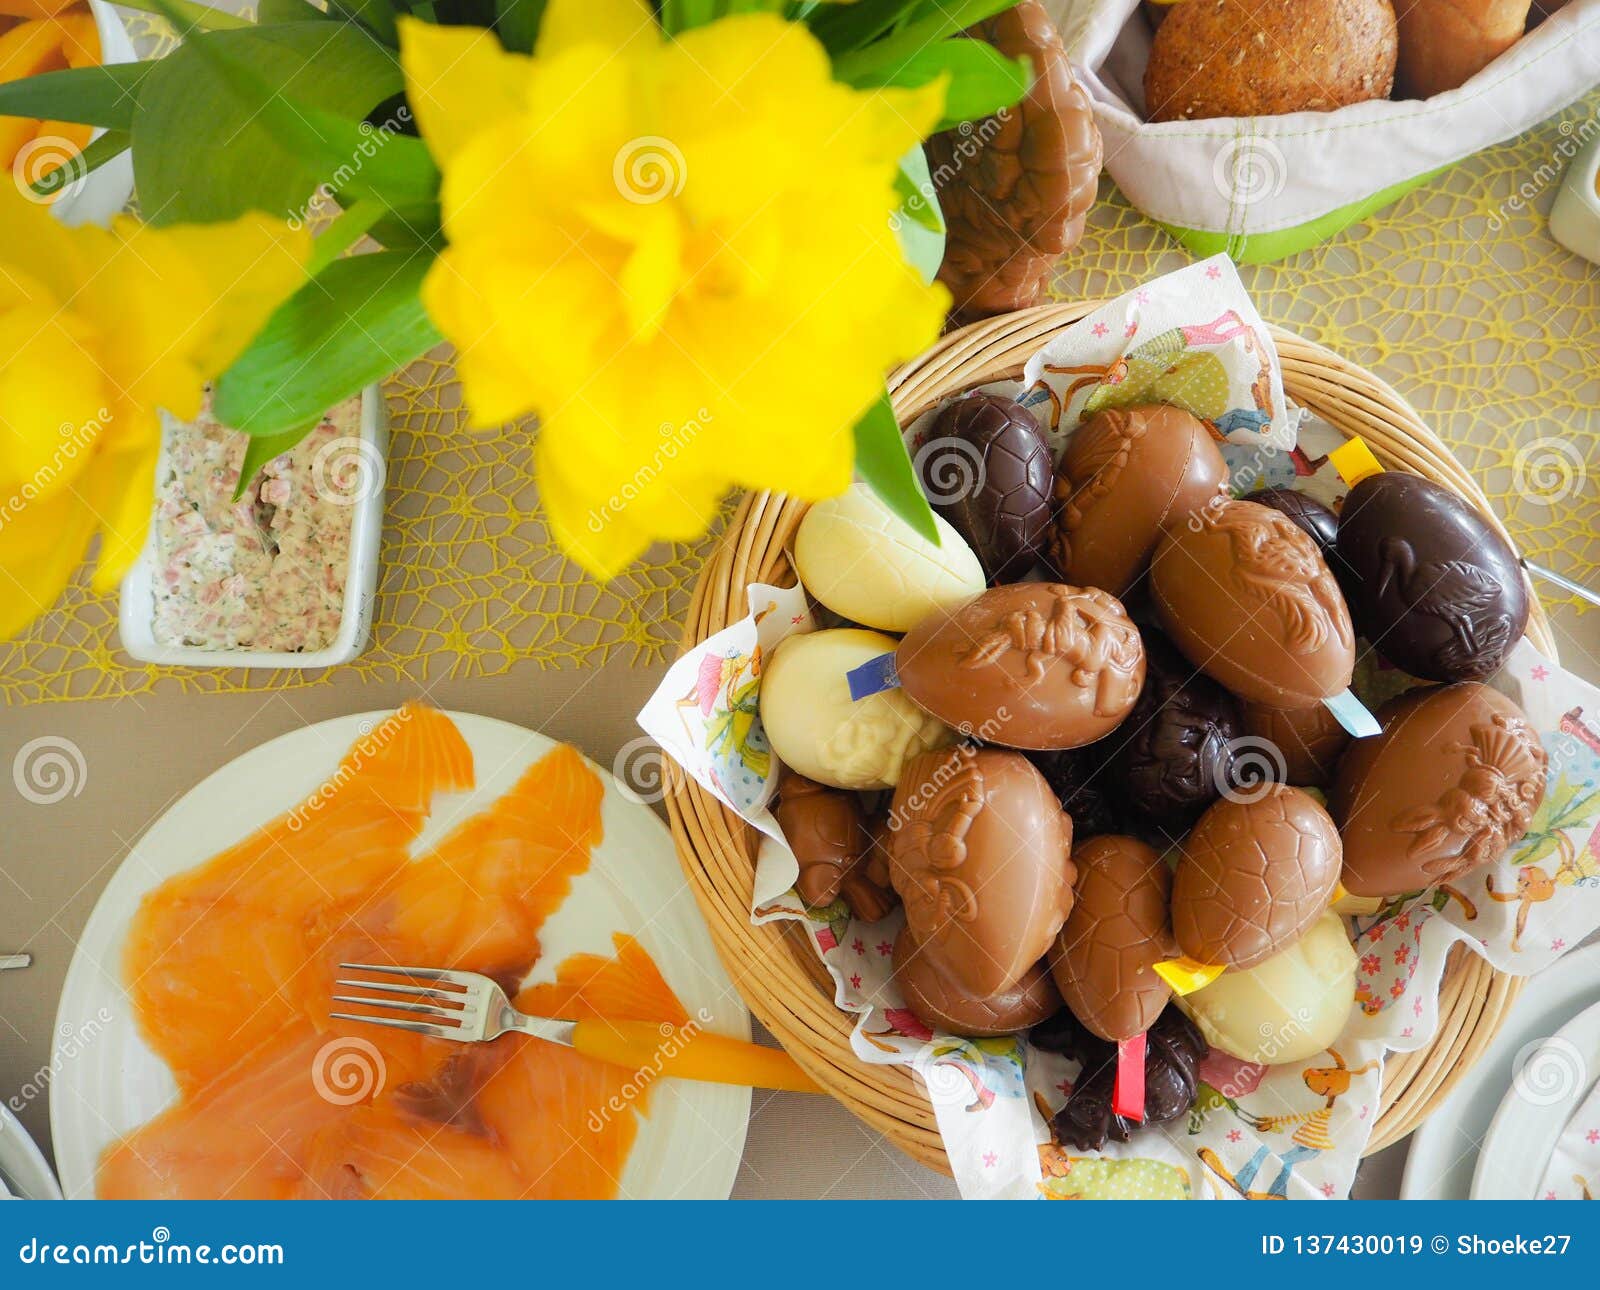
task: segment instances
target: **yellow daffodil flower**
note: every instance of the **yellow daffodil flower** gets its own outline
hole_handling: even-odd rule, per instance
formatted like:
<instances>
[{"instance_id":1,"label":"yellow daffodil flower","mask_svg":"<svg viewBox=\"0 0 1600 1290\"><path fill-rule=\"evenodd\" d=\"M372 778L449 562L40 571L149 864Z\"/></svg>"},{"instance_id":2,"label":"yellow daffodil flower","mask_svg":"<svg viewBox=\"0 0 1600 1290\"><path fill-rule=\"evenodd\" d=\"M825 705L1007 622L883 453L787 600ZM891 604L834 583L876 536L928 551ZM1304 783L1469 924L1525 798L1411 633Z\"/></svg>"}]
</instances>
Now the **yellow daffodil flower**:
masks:
<instances>
[{"instance_id":1,"label":"yellow daffodil flower","mask_svg":"<svg viewBox=\"0 0 1600 1290\"><path fill-rule=\"evenodd\" d=\"M204 385L237 356L274 310L301 281L310 237L255 214L226 224L152 229L124 216L110 228L64 228L47 209L0 185L0 639L18 633L57 599L96 533L102 537L93 582L96 591L112 590L142 549L154 501L153 479L160 441L159 408L188 419L200 411Z\"/></svg>"},{"instance_id":2,"label":"yellow daffodil flower","mask_svg":"<svg viewBox=\"0 0 1600 1290\"><path fill-rule=\"evenodd\" d=\"M937 124L944 87L860 92L832 80L826 51L805 28L770 14L735 15L666 40L642 0L550 0L533 58L506 53L490 34L401 19L402 58L412 110L442 172L446 248L424 283L424 305L453 342L474 425L489 427L531 411L541 417L536 456L540 490L556 539L591 574L613 576L655 539L689 540L705 530L730 486L776 489L813 499L840 493L852 479L854 424L881 393L886 370L936 339L948 301L941 287L923 285L905 261L891 227L897 161Z\"/></svg>"}]
</instances>

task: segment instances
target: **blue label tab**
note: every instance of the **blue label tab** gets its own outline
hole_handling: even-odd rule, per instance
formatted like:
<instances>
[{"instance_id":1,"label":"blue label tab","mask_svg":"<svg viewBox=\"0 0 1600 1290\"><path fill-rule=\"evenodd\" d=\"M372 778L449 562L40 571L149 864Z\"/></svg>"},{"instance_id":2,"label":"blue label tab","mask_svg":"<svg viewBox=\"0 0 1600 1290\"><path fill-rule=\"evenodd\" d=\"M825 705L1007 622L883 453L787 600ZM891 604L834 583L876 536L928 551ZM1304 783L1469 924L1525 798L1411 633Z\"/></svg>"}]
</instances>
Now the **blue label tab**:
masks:
<instances>
[{"instance_id":1,"label":"blue label tab","mask_svg":"<svg viewBox=\"0 0 1600 1290\"><path fill-rule=\"evenodd\" d=\"M895 655L892 651L878 655L847 673L847 680L852 700L859 701L873 694L900 687L894 663Z\"/></svg>"},{"instance_id":2,"label":"blue label tab","mask_svg":"<svg viewBox=\"0 0 1600 1290\"><path fill-rule=\"evenodd\" d=\"M1347 689L1339 694L1323 700L1324 705L1346 731L1355 738L1368 738L1382 733L1382 726L1351 690Z\"/></svg>"}]
</instances>

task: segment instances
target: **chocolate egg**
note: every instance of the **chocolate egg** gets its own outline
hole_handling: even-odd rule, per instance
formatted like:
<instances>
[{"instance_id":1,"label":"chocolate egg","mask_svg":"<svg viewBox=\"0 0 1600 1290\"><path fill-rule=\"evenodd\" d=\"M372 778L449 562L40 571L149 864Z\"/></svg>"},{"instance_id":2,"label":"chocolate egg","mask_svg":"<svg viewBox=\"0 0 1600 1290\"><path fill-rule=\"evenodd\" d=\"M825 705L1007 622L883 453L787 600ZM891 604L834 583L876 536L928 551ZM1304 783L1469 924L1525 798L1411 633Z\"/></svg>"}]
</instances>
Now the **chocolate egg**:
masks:
<instances>
[{"instance_id":1,"label":"chocolate egg","mask_svg":"<svg viewBox=\"0 0 1600 1290\"><path fill-rule=\"evenodd\" d=\"M1157 549L1152 568L1152 596L1159 622L1188 660L1228 689L1248 701L1285 709L1309 707L1348 688L1354 667L1354 635L1348 610L1335 580L1312 539L1282 513L1251 502L1229 500L1170 530Z\"/></svg>"},{"instance_id":2,"label":"chocolate egg","mask_svg":"<svg viewBox=\"0 0 1600 1290\"><path fill-rule=\"evenodd\" d=\"M889 509L866 483L856 483L840 495L814 504L801 520L794 542L794 563L801 582L815 599L847 620L887 631L904 632L935 609L958 606L982 591L987 582L977 558L948 522L934 516L940 542L929 542Z\"/></svg>"},{"instance_id":3,"label":"chocolate egg","mask_svg":"<svg viewBox=\"0 0 1600 1290\"><path fill-rule=\"evenodd\" d=\"M1078 871L1072 910L1050 954L1051 973L1069 1009L1094 1035L1116 1042L1146 1031L1163 1010L1171 993L1166 983L1153 969L1154 964L1177 956L1169 918L1171 874L1156 850L1130 836L1104 835L1077 846L1072 856Z\"/></svg>"},{"instance_id":4,"label":"chocolate egg","mask_svg":"<svg viewBox=\"0 0 1600 1290\"><path fill-rule=\"evenodd\" d=\"M832 787L860 790L891 788L899 780L904 762L915 754L954 742L954 733L916 707L901 689L886 689L856 701L851 697L846 673L897 646L893 637L861 629L832 629L789 637L778 645L763 670L758 705L767 740L787 768Z\"/></svg>"},{"instance_id":5,"label":"chocolate egg","mask_svg":"<svg viewBox=\"0 0 1600 1290\"><path fill-rule=\"evenodd\" d=\"M1114 760L1115 778L1128 805L1157 824L1185 824L1234 783L1235 744L1242 730L1237 701L1223 688L1188 664L1164 638L1152 632L1145 634L1147 671L1141 696L1115 742L1121 745Z\"/></svg>"},{"instance_id":6,"label":"chocolate egg","mask_svg":"<svg viewBox=\"0 0 1600 1290\"><path fill-rule=\"evenodd\" d=\"M1327 909L1340 878L1341 840L1329 815L1307 792L1274 783L1252 791L1251 797L1219 801L1207 810L1184 840L1173 883L1172 925L1183 954L1201 963L1242 969L1263 961L1296 940Z\"/></svg>"},{"instance_id":7,"label":"chocolate egg","mask_svg":"<svg viewBox=\"0 0 1600 1290\"><path fill-rule=\"evenodd\" d=\"M1049 534L1053 507L1051 455L1034 414L1012 398L983 393L965 396L945 406L937 415L914 459L922 485L934 508L971 546L991 583L1011 582L1025 577L1038 562Z\"/></svg>"},{"instance_id":8,"label":"chocolate egg","mask_svg":"<svg viewBox=\"0 0 1600 1290\"><path fill-rule=\"evenodd\" d=\"M1105 410L1092 416L1073 433L1058 464L1055 485L1058 509L1051 550L1052 562L1065 582L1101 588L1123 597L1144 572L1166 525L1182 521L1226 494L1229 472L1218 448L1202 421L1180 408L1155 404Z\"/></svg>"},{"instance_id":9,"label":"chocolate egg","mask_svg":"<svg viewBox=\"0 0 1600 1290\"><path fill-rule=\"evenodd\" d=\"M1350 892L1362 896L1394 895L1457 879L1467 871L1497 860L1524 833L1545 792L1547 757L1537 735L1518 706L1503 694L1479 683L1466 682L1443 687L1422 687L1392 700L1376 713L1384 728L1381 735L1357 741L1341 760L1329 802L1345 843L1343 883Z\"/></svg>"},{"instance_id":10,"label":"chocolate egg","mask_svg":"<svg viewBox=\"0 0 1600 1290\"><path fill-rule=\"evenodd\" d=\"M894 978L910 1011L929 1026L959 1036L997 1036L1024 1030L1053 1015L1061 1006L1061 999L1043 963L1033 964L1016 984L986 999L973 996L963 990L937 963L933 955L917 944L908 927L903 927L895 940L892 961Z\"/></svg>"},{"instance_id":11,"label":"chocolate egg","mask_svg":"<svg viewBox=\"0 0 1600 1290\"><path fill-rule=\"evenodd\" d=\"M1245 500L1270 507L1290 519L1315 542L1324 558L1332 565L1330 557L1336 544L1339 519L1335 512L1327 506L1301 491L1285 487L1274 487L1250 493Z\"/></svg>"},{"instance_id":12,"label":"chocolate egg","mask_svg":"<svg viewBox=\"0 0 1600 1290\"><path fill-rule=\"evenodd\" d=\"M1080 841L1102 834L1124 832L1120 810L1111 790L1113 776L1103 757L1097 756L1091 748L1029 752L1029 759L1042 773L1072 821L1074 838Z\"/></svg>"},{"instance_id":13,"label":"chocolate egg","mask_svg":"<svg viewBox=\"0 0 1600 1290\"><path fill-rule=\"evenodd\" d=\"M1413 675L1441 682L1486 679L1495 673L1525 631L1531 601L1517 557L1503 536L1459 495L1420 476L1387 471L1362 480L1347 496L1341 514L1337 549L1347 569L1346 582L1357 627L1387 661Z\"/></svg>"},{"instance_id":14,"label":"chocolate egg","mask_svg":"<svg viewBox=\"0 0 1600 1290\"><path fill-rule=\"evenodd\" d=\"M1042 776L1021 754L998 749L963 747L920 755L908 763L891 805L891 878L905 905L907 925L919 944L934 955L946 975L973 998L989 998L1013 987L1047 952L1071 909L1074 867L1070 858L1071 825Z\"/></svg>"},{"instance_id":15,"label":"chocolate egg","mask_svg":"<svg viewBox=\"0 0 1600 1290\"><path fill-rule=\"evenodd\" d=\"M1177 1006L1190 1016L1210 1045L1243 1061L1267 1065L1298 1063L1316 1056L1338 1040L1354 1007L1357 957L1339 915L1330 912L1322 914L1297 941L1250 969L1226 972L1209 985L1176 1000Z\"/></svg>"},{"instance_id":16,"label":"chocolate egg","mask_svg":"<svg viewBox=\"0 0 1600 1290\"><path fill-rule=\"evenodd\" d=\"M1297 710L1276 709L1257 704L1245 704L1243 708L1243 724L1248 739L1256 742L1253 747L1248 743L1235 746L1241 756L1254 758L1260 769L1273 771L1267 777L1298 786L1326 787L1331 781L1339 759L1351 741L1351 736L1324 704Z\"/></svg>"},{"instance_id":17,"label":"chocolate egg","mask_svg":"<svg viewBox=\"0 0 1600 1290\"><path fill-rule=\"evenodd\" d=\"M927 712L986 742L1028 749L1062 749L1087 744L1105 735L1123 721L1137 697L1144 678L1144 653L1139 633L1118 600L1102 591L1048 583L1023 583L993 588L955 611L931 615L905 636L896 650L896 671L904 691Z\"/></svg>"}]
</instances>

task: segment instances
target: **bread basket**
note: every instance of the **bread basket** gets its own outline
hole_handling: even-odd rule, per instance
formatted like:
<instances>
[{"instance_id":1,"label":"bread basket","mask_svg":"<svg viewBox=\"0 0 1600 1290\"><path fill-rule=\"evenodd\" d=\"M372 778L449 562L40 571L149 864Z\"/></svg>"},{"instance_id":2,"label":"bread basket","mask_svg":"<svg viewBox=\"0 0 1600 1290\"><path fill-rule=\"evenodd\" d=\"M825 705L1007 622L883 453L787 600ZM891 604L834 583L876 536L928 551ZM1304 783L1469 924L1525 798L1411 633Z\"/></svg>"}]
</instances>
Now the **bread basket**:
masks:
<instances>
[{"instance_id":1,"label":"bread basket","mask_svg":"<svg viewBox=\"0 0 1600 1290\"><path fill-rule=\"evenodd\" d=\"M864 1064L853 1055L849 1038L854 1018L836 1007L824 968L795 923L752 924L749 910L756 856L756 832L687 776L672 774L666 799L679 857L725 965L753 1012L812 1076L852 1112L916 1160L949 1172L933 1112L917 1078L908 1067ZM1500 527L1476 483L1399 395L1374 375L1293 334L1273 327L1287 394L1347 435L1361 435L1386 467L1418 474L1459 492ZM1367 1150L1369 1154L1407 1135L1443 1098L1492 1039L1520 988L1520 979L1495 970L1479 956L1457 951L1448 964L1441 993L1438 1032L1430 1045L1411 1053L1388 1056L1379 1112ZM1053 304L976 323L946 335L934 348L889 376L893 406L902 425L948 396L980 384L1019 376L1025 362L1041 343L1102 305L1102 301ZM795 580L786 551L807 504L785 496L761 493L745 496L696 585L682 640L686 649L746 614L745 587L754 580L788 586ZM1554 647L1542 608L1535 602L1527 631L1534 644L1553 659Z\"/></svg>"}]
</instances>

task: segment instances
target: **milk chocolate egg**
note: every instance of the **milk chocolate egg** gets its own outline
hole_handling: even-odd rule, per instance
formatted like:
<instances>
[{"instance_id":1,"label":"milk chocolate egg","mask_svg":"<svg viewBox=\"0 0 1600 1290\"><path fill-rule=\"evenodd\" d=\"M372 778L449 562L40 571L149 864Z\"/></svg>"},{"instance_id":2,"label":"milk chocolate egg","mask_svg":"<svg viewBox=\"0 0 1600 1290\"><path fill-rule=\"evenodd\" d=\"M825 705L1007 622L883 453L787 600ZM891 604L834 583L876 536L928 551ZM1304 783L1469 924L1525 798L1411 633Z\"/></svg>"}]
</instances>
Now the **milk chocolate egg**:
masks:
<instances>
[{"instance_id":1,"label":"milk chocolate egg","mask_svg":"<svg viewBox=\"0 0 1600 1290\"><path fill-rule=\"evenodd\" d=\"M1217 446L1204 424L1191 414L1173 406L1154 404L1104 410L1087 419L1072 435L1057 467L1055 490L1059 507L1052 543L1052 562L1064 580L1077 585L1099 587L1123 597L1144 572L1165 526L1183 520L1226 494L1229 472Z\"/></svg>"},{"instance_id":2,"label":"milk chocolate egg","mask_svg":"<svg viewBox=\"0 0 1600 1290\"><path fill-rule=\"evenodd\" d=\"M1347 496L1341 514L1337 549L1347 568L1346 582L1357 627L1386 660L1414 676L1444 682L1487 679L1496 672L1524 632L1529 612L1529 594L1516 556L1507 541L1464 499L1445 487L1411 474L1387 472L1364 478Z\"/></svg>"},{"instance_id":3,"label":"milk chocolate egg","mask_svg":"<svg viewBox=\"0 0 1600 1290\"><path fill-rule=\"evenodd\" d=\"M1338 915L1329 912L1317 919L1298 940L1252 968L1226 972L1204 988L1176 1000L1177 1006L1190 1016L1210 1045L1241 1060L1270 1066L1308 1061L1335 1043L1347 1024L1354 1005L1357 957Z\"/></svg>"},{"instance_id":4,"label":"milk chocolate egg","mask_svg":"<svg viewBox=\"0 0 1600 1290\"><path fill-rule=\"evenodd\" d=\"M1354 665L1354 636L1349 613L1337 583L1312 539L1279 511L1247 501L1228 501L1207 509L1189 522L1170 528L1157 550L1151 574L1152 599L1161 625L1189 661L1243 699L1285 709L1309 707L1348 688Z\"/></svg>"},{"instance_id":5,"label":"milk chocolate egg","mask_svg":"<svg viewBox=\"0 0 1600 1290\"><path fill-rule=\"evenodd\" d=\"M908 757L954 741L954 733L918 708L901 689L887 689L855 701L851 696L846 673L897 646L893 637L860 629L834 629L793 636L780 643L765 667L760 686L759 709L766 737L785 766L812 780L839 788L862 790L894 787Z\"/></svg>"},{"instance_id":6,"label":"milk chocolate egg","mask_svg":"<svg viewBox=\"0 0 1600 1290\"><path fill-rule=\"evenodd\" d=\"M1169 918L1171 874L1155 850L1132 836L1104 835L1077 846L1072 856L1078 871L1072 910L1050 954L1051 973L1069 1009L1094 1035L1116 1042L1146 1031L1164 1009L1171 991L1152 965L1177 956Z\"/></svg>"},{"instance_id":7,"label":"milk chocolate egg","mask_svg":"<svg viewBox=\"0 0 1600 1290\"><path fill-rule=\"evenodd\" d=\"M891 511L867 484L856 483L839 496L813 504L801 521L794 541L794 562L801 582L815 599L847 620L888 631L903 632L937 609L958 606L982 591L987 581L977 558L948 522L934 516L940 542L929 542Z\"/></svg>"},{"instance_id":8,"label":"milk chocolate egg","mask_svg":"<svg viewBox=\"0 0 1600 1290\"><path fill-rule=\"evenodd\" d=\"M1351 736L1324 705L1295 710L1277 709L1258 704L1247 704L1243 706L1244 729L1251 743L1236 745L1241 756L1253 756L1261 769L1273 772L1267 776L1297 786L1326 787L1331 781L1340 757L1351 742Z\"/></svg>"},{"instance_id":9,"label":"milk chocolate egg","mask_svg":"<svg viewBox=\"0 0 1600 1290\"><path fill-rule=\"evenodd\" d=\"M985 742L1029 749L1071 748L1092 742L1122 723L1137 697L1146 671L1140 635L1119 601L1102 591L1048 583L1022 583L993 588L958 609L930 616L905 636L896 650L896 672L906 693L925 710Z\"/></svg>"},{"instance_id":10,"label":"milk chocolate egg","mask_svg":"<svg viewBox=\"0 0 1600 1290\"><path fill-rule=\"evenodd\" d=\"M963 992L986 999L1013 987L1047 952L1071 909L1074 867L1070 858L1071 825L1042 776L1021 754L1000 749L963 747L919 755L908 763L891 805L891 878L905 905L907 927Z\"/></svg>"},{"instance_id":11,"label":"milk chocolate egg","mask_svg":"<svg viewBox=\"0 0 1600 1290\"><path fill-rule=\"evenodd\" d=\"M1454 880L1470 870L1496 860L1523 835L1546 790L1547 756L1533 728L1515 702L1483 684L1466 682L1443 687L1423 687L1401 695L1378 710L1384 733L1355 742L1341 761L1330 797L1330 809L1345 841L1343 884L1351 893L1363 896L1395 895Z\"/></svg>"},{"instance_id":12,"label":"milk chocolate egg","mask_svg":"<svg viewBox=\"0 0 1600 1290\"><path fill-rule=\"evenodd\" d=\"M1060 997L1043 963L1035 963L1016 984L989 997L975 997L962 989L937 963L934 956L917 944L908 927L903 927L895 940L892 959L894 978L910 1011L931 1027L960 1036L997 1036L1024 1030L1053 1015L1062 1006Z\"/></svg>"},{"instance_id":13,"label":"milk chocolate egg","mask_svg":"<svg viewBox=\"0 0 1600 1290\"><path fill-rule=\"evenodd\" d=\"M1202 963L1242 969L1263 961L1296 940L1327 909L1339 880L1341 856L1340 837L1329 814L1309 795L1297 788L1273 784L1254 789L1249 797L1221 800L1210 807L1184 839L1173 883L1172 914L1173 930L1184 955Z\"/></svg>"},{"instance_id":14,"label":"milk chocolate egg","mask_svg":"<svg viewBox=\"0 0 1600 1290\"><path fill-rule=\"evenodd\" d=\"M965 396L945 406L936 416L915 459L922 485L936 513L946 519L974 550L990 582L1011 582L1025 577L1038 561L1048 536L1053 508L1051 455L1034 414L1012 398L982 393Z\"/></svg>"},{"instance_id":15,"label":"milk chocolate egg","mask_svg":"<svg viewBox=\"0 0 1600 1290\"><path fill-rule=\"evenodd\" d=\"M1114 778L1128 807L1159 825L1183 825L1235 783L1235 748L1242 731L1237 701L1220 686L1192 667L1156 632L1145 633L1147 671L1141 696L1117 738Z\"/></svg>"},{"instance_id":16,"label":"milk chocolate egg","mask_svg":"<svg viewBox=\"0 0 1600 1290\"><path fill-rule=\"evenodd\" d=\"M1278 510L1312 538L1331 567L1330 553L1335 549L1339 519L1337 515L1327 506L1301 491L1285 487L1274 487L1250 493L1246 500Z\"/></svg>"}]
</instances>

